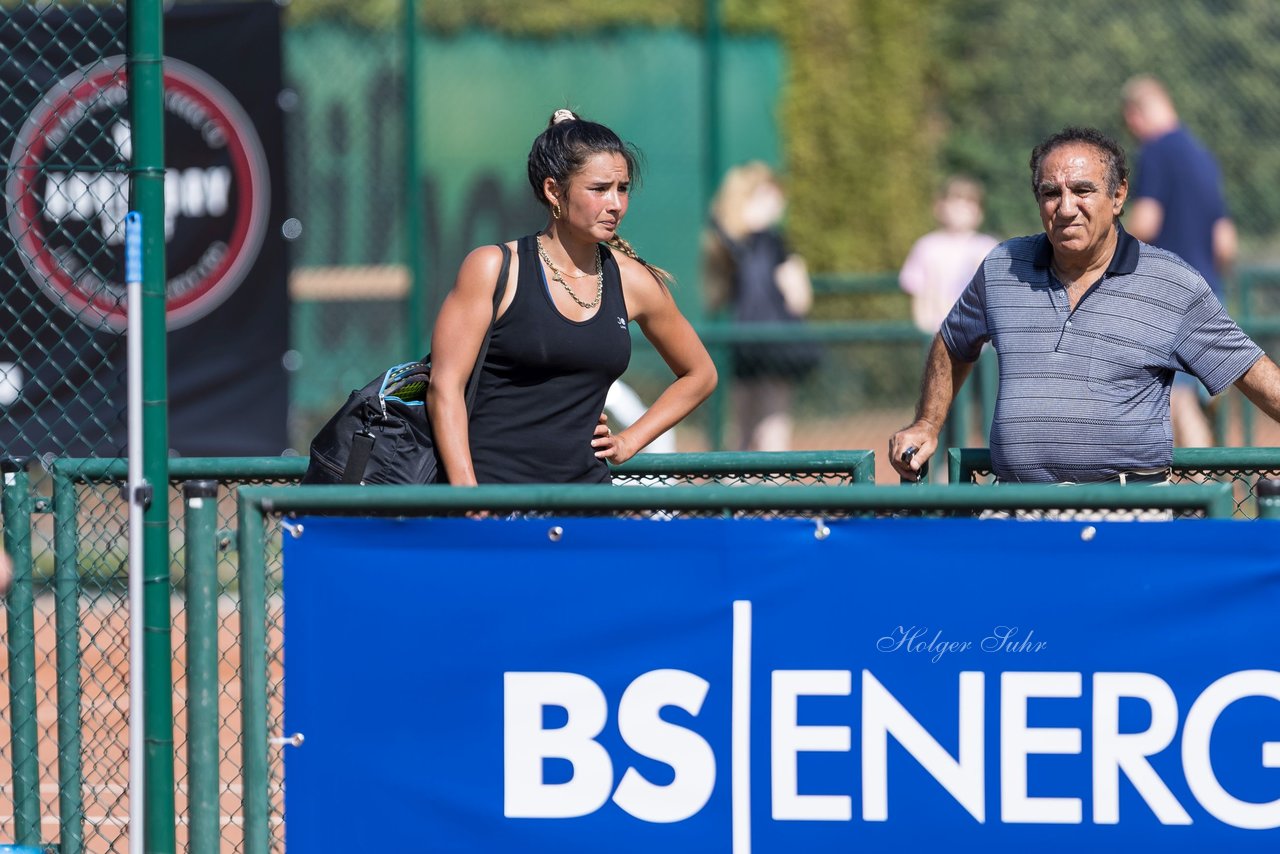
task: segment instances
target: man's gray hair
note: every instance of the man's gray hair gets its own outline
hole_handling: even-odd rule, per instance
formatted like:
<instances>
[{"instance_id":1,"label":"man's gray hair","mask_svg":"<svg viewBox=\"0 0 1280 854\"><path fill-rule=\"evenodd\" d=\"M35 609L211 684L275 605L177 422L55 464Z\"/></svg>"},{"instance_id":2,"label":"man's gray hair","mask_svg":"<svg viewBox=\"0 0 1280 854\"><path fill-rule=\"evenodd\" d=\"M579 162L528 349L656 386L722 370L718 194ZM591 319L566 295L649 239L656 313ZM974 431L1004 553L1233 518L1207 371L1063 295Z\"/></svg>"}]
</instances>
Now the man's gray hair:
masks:
<instances>
[{"instance_id":1,"label":"man's gray hair","mask_svg":"<svg viewBox=\"0 0 1280 854\"><path fill-rule=\"evenodd\" d=\"M1122 182L1127 180L1128 174L1125 151L1119 143L1099 130L1089 127L1069 126L1045 139L1033 149L1030 160L1033 191L1038 199L1043 159L1052 151L1067 144L1080 143L1090 145L1101 152L1106 162L1106 179L1108 195L1114 196Z\"/></svg>"}]
</instances>

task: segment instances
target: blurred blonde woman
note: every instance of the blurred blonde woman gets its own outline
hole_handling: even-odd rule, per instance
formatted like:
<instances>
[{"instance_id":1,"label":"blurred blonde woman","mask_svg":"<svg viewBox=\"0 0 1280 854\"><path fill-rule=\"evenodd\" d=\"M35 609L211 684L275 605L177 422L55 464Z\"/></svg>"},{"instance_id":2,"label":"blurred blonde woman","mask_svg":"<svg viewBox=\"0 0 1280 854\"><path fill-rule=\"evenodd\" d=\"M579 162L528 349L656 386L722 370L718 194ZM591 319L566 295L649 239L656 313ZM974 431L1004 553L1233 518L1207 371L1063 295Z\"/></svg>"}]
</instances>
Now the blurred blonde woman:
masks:
<instances>
[{"instance_id":1,"label":"blurred blonde woman","mask_svg":"<svg viewBox=\"0 0 1280 854\"><path fill-rule=\"evenodd\" d=\"M723 313L737 323L800 323L812 306L812 289L805 261L788 249L778 228L786 208L785 192L773 171L763 162L753 161L729 169L712 203L709 228L704 239L704 275L708 304L713 313ZM819 344L800 338L790 341L740 343L733 348L734 395L732 403L739 450L782 451L792 448L794 384L817 366L822 354Z\"/></svg>"}]
</instances>

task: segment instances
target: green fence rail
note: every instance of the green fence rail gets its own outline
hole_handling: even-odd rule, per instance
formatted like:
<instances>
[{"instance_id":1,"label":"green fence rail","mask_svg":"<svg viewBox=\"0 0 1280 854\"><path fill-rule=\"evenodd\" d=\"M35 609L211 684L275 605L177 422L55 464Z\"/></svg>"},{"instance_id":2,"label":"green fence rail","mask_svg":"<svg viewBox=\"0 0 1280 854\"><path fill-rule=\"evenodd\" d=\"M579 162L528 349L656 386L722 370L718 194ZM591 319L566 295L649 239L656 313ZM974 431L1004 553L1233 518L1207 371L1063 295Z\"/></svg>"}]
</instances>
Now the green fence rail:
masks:
<instances>
[{"instance_id":1,"label":"green fence rail","mask_svg":"<svg viewBox=\"0 0 1280 854\"><path fill-rule=\"evenodd\" d=\"M33 512L19 523L34 531L53 526L53 548L29 550L28 562L36 568L36 585L47 589L51 563L57 619L55 665L37 661L37 669L57 671L56 685L50 688L45 677L37 680L45 693L53 692L58 710L58 852L127 851L125 772L127 768L127 603L126 586L128 506L120 491L127 477L127 462L121 458L54 460L43 488L52 494L52 503L33 495ZM243 484L293 484L301 477L306 461L293 458L172 459L168 491L156 496L168 514L166 588L174 640L172 661L175 734L173 748L179 819L176 827L178 849L194 852L246 852L238 808L242 773L239 760L239 698L233 686L218 683L218 669L239 671L238 631L234 610L224 606L236 598L232 528L235 491ZM283 815L282 768L277 755L268 769L275 818ZM281 726L283 695L278 677L273 681L268 707L275 726ZM278 820L273 825L271 850L283 850L283 827ZM278 645L280 615L277 608L268 616ZM277 662L281 652L276 645L271 654Z\"/></svg>"},{"instance_id":2,"label":"green fence rail","mask_svg":"<svg viewBox=\"0 0 1280 854\"><path fill-rule=\"evenodd\" d=\"M283 728L283 608L280 545L286 512L454 515L475 510L542 515L626 514L668 519L711 515L812 517L819 537L826 519L891 515L977 515L1021 511L1162 511L1216 518L1229 517L1237 507L1229 483L1186 484L1153 491L1094 485L1071 490L1019 484L995 490L966 490L940 486L878 487L873 484L874 456L870 451L642 455L615 470L615 483L657 487L645 489L551 486L298 487L305 458L172 459L167 494L171 575L178 847L193 852L263 852L284 850L283 751L292 741ZM12 460L6 464L2 500L6 543L14 559L16 580L8 598L8 709L14 819L1 832L27 844L55 845L61 854L126 850L127 770L127 505L121 492L128 466L123 459L60 459L46 472ZM40 798L41 784L57 779L57 804ZM57 727L41 726L39 710L55 706ZM57 842L40 838L52 817L59 827Z\"/></svg>"},{"instance_id":3,"label":"green fence rail","mask_svg":"<svg viewBox=\"0 0 1280 854\"><path fill-rule=\"evenodd\" d=\"M863 450L848 451L780 452L721 452L658 454L642 454L612 469L614 483L646 485L657 483L705 484L710 483L735 484L839 484L876 482L874 452Z\"/></svg>"},{"instance_id":4,"label":"green fence rail","mask_svg":"<svg viewBox=\"0 0 1280 854\"><path fill-rule=\"evenodd\" d=\"M0 838L31 845L56 844L60 854L127 850L127 605L128 507L120 491L127 477L127 461L113 457L54 460L47 472L21 460L4 460L3 504L6 547L14 557L16 581L7 599L7 711L13 806L11 823L0 822ZM218 670L240 672L239 615L231 606L242 594L237 573L234 529L237 492L244 486L296 485L308 466L305 457L175 459L171 461L167 505L176 729L173 750L179 799L177 845L188 852L283 851L283 772L278 749L265 756L241 757L240 684L219 683ZM874 455L866 450L832 452L643 454L614 470L615 483L655 486L770 484L794 487L874 482ZM267 632L265 646L252 651L269 662L262 674L266 700L252 720L254 731L283 739L282 632L278 560L265 582L269 606L249 614ZM238 791L246 779L268 794L266 810L243 812ZM267 827L265 847L250 849L242 831L246 827ZM42 812L57 819L57 843L41 838ZM57 781L57 803L40 801L41 782ZM56 728L41 725L40 708L56 707ZM41 765L41 757L57 756L54 765ZM273 525L269 536L278 543L280 530Z\"/></svg>"},{"instance_id":5,"label":"green fence rail","mask_svg":"<svg viewBox=\"0 0 1280 854\"><path fill-rule=\"evenodd\" d=\"M1259 482L1280 477L1280 447L1250 447L1246 448L1178 448L1173 451L1172 480L1175 484L1193 484L1217 482L1231 487L1234 507L1233 514L1241 519L1259 517L1256 487ZM990 451L986 448L949 448L947 454L949 482L953 484L989 483L993 477Z\"/></svg>"},{"instance_id":6,"label":"green fence rail","mask_svg":"<svg viewBox=\"0 0 1280 854\"><path fill-rule=\"evenodd\" d=\"M1172 486L1158 490L1134 490L1112 485L1084 486L1067 491L1050 485L1016 485L998 490L962 490L943 486L881 487L866 483L843 486L796 486L782 489L763 486L675 486L665 489L615 489L608 486L530 486L488 485L462 490L441 486L355 486L243 487L238 492L238 537L244 686L245 831L249 851L263 850L268 837L267 815L270 794L263 781L270 744L262 723L269 689L261 676L268 668L267 610L274 571L268 556L279 553L271 538L281 525L300 536L305 520L285 518L299 513L345 515L458 515L478 512L567 515L635 513L672 522L671 516L739 515L812 516L817 538L827 536L826 520L840 517L923 513L976 515L992 510L1058 510L1137 511L1154 509L1198 513L1211 518L1229 518L1234 504L1226 484Z\"/></svg>"}]
</instances>

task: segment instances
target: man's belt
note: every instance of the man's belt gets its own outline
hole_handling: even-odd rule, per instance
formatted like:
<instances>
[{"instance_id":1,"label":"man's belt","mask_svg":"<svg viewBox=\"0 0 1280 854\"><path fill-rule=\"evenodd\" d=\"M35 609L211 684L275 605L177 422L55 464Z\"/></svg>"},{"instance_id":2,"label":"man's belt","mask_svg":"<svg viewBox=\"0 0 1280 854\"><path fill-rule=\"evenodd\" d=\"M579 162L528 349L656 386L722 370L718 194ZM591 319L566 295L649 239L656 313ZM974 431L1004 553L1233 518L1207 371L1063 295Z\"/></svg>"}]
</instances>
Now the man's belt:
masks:
<instances>
[{"instance_id":1,"label":"man's belt","mask_svg":"<svg viewBox=\"0 0 1280 854\"><path fill-rule=\"evenodd\" d=\"M1098 481L1090 483L1119 483L1123 485L1132 484L1157 484L1170 482L1172 473L1169 467L1155 471L1120 472Z\"/></svg>"},{"instance_id":2,"label":"man's belt","mask_svg":"<svg viewBox=\"0 0 1280 854\"><path fill-rule=\"evenodd\" d=\"M1105 484L1117 483L1122 485L1139 484L1152 485L1170 483L1172 476L1172 472L1170 468L1155 470L1120 472L1095 481L1064 481L1057 484L1063 486ZM1007 483L1016 483L1016 481L1007 481L997 478L993 481L997 485Z\"/></svg>"}]
</instances>

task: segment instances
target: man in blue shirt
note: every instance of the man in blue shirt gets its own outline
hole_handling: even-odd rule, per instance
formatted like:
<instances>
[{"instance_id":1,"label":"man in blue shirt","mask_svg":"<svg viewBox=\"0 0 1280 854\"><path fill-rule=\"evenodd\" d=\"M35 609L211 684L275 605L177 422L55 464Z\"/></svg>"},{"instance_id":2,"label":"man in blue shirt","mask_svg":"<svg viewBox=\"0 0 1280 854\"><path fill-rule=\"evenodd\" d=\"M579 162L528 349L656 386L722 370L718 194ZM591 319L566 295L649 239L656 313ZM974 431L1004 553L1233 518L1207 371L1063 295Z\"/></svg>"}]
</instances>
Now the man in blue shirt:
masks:
<instances>
[{"instance_id":1,"label":"man in blue shirt","mask_svg":"<svg viewBox=\"0 0 1280 854\"><path fill-rule=\"evenodd\" d=\"M1129 80L1122 89L1124 119L1131 133L1141 144L1126 222L1128 232L1143 241L1175 253L1198 270L1221 300L1223 294L1220 277L1235 260L1238 235L1225 205L1220 170L1211 153L1182 125L1167 89L1154 77L1142 74ZM1213 432L1202 404L1200 383L1181 373L1175 379L1170 399L1175 443L1180 446L1212 446Z\"/></svg>"},{"instance_id":2,"label":"man in blue shirt","mask_svg":"<svg viewBox=\"0 0 1280 854\"><path fill-rule=\"evenodd\" d=\"M1203 276L1178 256L1134 239L1118 223L1129 193L1124 150L1113 140L1093 128L1067 128L1036 146L1031 157L1032 182L1044 233L1005 241L990 253L945 320L930 352L914 423L891 436L889 459L903 477L914 477L936 448L939 432L956 393L968 375L984 343L990 340L998 356L1000 381L990 439L993 468L1000 480L1042 483L1164 480L1173 455L1168 393L1176 370L1192 373L1215 394L1233 383L1269 416L1280 421L1280 368L1231 320Z\"/></svg>"}]
</instances>

